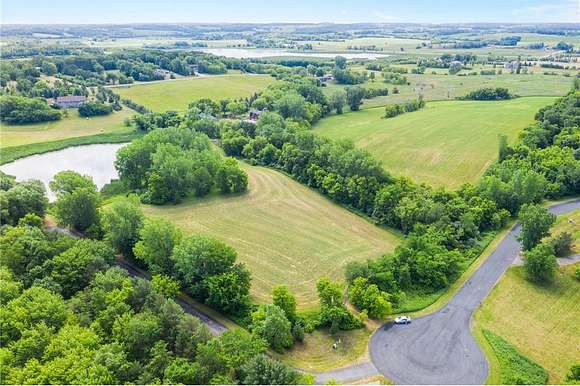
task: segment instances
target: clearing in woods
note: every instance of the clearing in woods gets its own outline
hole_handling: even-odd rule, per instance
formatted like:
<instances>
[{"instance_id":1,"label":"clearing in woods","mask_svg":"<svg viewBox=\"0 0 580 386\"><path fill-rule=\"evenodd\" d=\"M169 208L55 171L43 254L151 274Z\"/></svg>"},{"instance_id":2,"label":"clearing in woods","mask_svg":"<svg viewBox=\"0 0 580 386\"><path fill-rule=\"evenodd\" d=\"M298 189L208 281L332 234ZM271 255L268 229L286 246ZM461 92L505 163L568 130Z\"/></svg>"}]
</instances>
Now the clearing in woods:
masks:
<instances>
[{"instance_id":1,"label":"clearing in woods","mask_svg":"<svg viewBox=\"0 0 580 386\"><path fill-rule=\"evenodd\" d=\"M347 262L377 257L392 250L399 242L398 236L369 222L332 202L316 192L279 172L266 168L242 164L249 176L248 192L242 195L224 196L215 195L200 199L191 199L178 205L156 206L144 206L145 215L168 218L187 233L201 233L220 239L237 250L240 260L248 265L252 273L252 295L258 302L271 302L271 291L274 286L285 284L296 296L298 305L301 309L314 308L318 303L315 285L319 278L328 277L334 280L344 281L344 267Z\"/></svg>"},{"instance_id":2,"label":"clearing in woods","mask_svg":"<svg viewBox=\"0 0 580 386\"><path fill-rule=\"evenodd\" d=\"M350 139L360 148L364 149L383 162L386 169L394 174L408 176L418 182L424 182L437 187L455 188L466 182L476 182L497 156L499 135L504 133L512 144L521 129L534 122L534 117L539 108L554 102L555 97L527 97L504 101L452 101L428 102L424 109L388 119L383 118L385 108L377 108L331 116L320 121L314 128L319 134L334 139Z\"/></svg>"},{"instance_id":3,"label":"clearing in woods","mask_svg":"<svg viewBox=\"0 0 580 386\"><path fill-rule=\"evenodd\" d=\"M207 98L217 101L226 98L234 98L247 97L273 83L275 79L268 75L237 75L225 75L181 78L173 80L134 84L134 85L113 88L114 92L120 94L122 98L127 98L156 112L161 112L169 110L178 111L184 111L189 103L199 98Z\"/></svg>"}]
</instances>

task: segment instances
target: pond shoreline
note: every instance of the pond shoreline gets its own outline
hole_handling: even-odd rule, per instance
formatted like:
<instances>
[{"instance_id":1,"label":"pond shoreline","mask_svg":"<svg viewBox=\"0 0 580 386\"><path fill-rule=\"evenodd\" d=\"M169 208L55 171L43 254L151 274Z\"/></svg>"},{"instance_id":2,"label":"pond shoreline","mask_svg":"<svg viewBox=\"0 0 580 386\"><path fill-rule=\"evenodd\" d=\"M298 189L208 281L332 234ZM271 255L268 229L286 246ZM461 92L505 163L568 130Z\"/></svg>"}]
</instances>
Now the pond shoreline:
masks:
<instances>
[{"instance_id":1,"label":"pond shoreline","mask_svg":"<svg viewBox=\"0 0 580 386\"><path fill-rule=\"evenodd\" d=\"M15 176L17 181L40 180L45 186L49 201L53 201L57 198L49 188L49 184L53 179L55 175L63 171L73 171L83 175L91 176L97 188L100 189L118 177L115 165L117 151L127 145L128 142L116 143L90 144L80 146L72 146L59 150L36 154L13 161L0 166L0 170L4 173Z\"/></svg>"},{"instance_id":2,"label":"pond shoreline","mask_svg":"<svg viewBox=\"0 0 580 386\"><path fill-rule=\"evenodd\" d=\"M128 133L114 133L98 134L89 136L77 137L54 141L29 144L25 145L1 148L0 151L0 166L17 160L23 158L31 156L65 149L71 147L82 146L96 144L113 144L129 142L143 135L142 133L136 131Z\"/></svg>"}]
</instances>

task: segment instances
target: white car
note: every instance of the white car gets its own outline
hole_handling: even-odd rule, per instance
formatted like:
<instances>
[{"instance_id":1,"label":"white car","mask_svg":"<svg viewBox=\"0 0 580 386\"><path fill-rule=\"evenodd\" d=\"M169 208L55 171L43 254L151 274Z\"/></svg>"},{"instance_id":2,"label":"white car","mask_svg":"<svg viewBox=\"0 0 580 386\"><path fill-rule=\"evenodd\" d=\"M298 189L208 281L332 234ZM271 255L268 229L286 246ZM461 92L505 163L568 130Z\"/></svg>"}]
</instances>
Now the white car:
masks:
<instances>
[{"instance_id":1,"label":"white car","mask_svg":"<svg viewBox=\"0 0 580 386\"><path fill-rule=\"evenodd\" d=\"M411 318L407 316L399 316L395 318L394 323L397 324L410 324L411 322Z\"/></svg>"}]
</instances>

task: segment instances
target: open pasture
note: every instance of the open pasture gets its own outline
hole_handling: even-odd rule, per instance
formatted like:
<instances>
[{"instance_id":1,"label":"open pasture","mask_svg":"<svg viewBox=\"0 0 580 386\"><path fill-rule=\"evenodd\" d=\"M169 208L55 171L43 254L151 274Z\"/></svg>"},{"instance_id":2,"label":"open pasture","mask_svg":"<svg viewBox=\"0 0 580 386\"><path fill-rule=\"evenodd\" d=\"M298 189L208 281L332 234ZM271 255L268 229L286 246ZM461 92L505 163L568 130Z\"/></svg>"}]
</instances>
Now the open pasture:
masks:
<instances>
[{"instance_id":1,"label":"open pasture","mask_svg":"<svg viewBox=\"0 0 580 386\"><path fill-rule=\"evenodd\" d=\"M132 129L125 126L123 121L127 118L132 116L135 112L127 108L123 108L123 110L109 114L110 115L87 118L80 117L76 109L70 109L67 116L57 121L20 125L0 124L0 148L19 146L32 144L94 135L106 133L119 133L132 131Z\"/></svg>"},{"instance_id":2,"label":"open pasture","mask_svg":"<svg viewBox=\"0 0 580 386\"><path fill-rule=\"evenodd\" d=\"M335 280L344 281L343 270L347 262L374 258L393 249L400 242L397 236L368 222L364 219L333 203L319 194L279 172L266 168L243 165L249 176L248 193L234 196L213 196L201 199L192 199L179 205L157 206L144 206L145 215L163 217L172 221L187 233L203 233L222 240L236 249L240 260L248 265L252 273L252 295L258 302L271 302L271 289L277 285L287 285L296 296L300 309L311 308L317 306L316 281L325 276Z\"/></svg>"},{"instance_id":3,"label":"open pasture","mask_svg":"<svg viewBox=\"0 0 580 386\"><path fill-rule=\"evenodd\" d=\"M538 109L555 101L554 97L530 97L497 102L459 101L428 102L425 108L416 112L407 113L394 118L384 119L384 108L375 108L332 116L321 121L314 128L321 135L335 139L351 139L355 145L368 151L383 162L386 169L394 174L408 176L419 182L424 182L437 187L443 186L454 188L466 182L476 182L490 164L496 159L499 134L507 135L510 142L514 141L519 131L534 121L534 116Z\"/></svg>"},{"instance_id":4,"label":"open pasture","mask_svg":"<svg viewBox=\"0 0 580 386\"><path fill-rule=\"evenodd\" d=\"M192 77L149 83L142 83L125 87L117 87L112 89L123 98L127 98L152 110L158 112L170 110L183 111L191 101L202 98L209 98L216 101L225 98L233 98L248 97L253 93L262 89L275 81L272 77L265 75L223 75L215 76Z\"/></svg>"},{"instance_id":5,"label":"open pasture","mask_svg":"<svg viewBox=\"0 0 580 386\"><path fill-rule=\"evenodd\" d=\"M523 267L510 268L491 293L474 316L474 330L488 329L508 340L524 355L537 362L549 372L549 384L561 384L570 366L578 361L578 338L580 334L580 282L573 277L578 265L576 264L560 268L554 283L544 286L531 283L526 278ZM495 360L490 360L492 375L498 371L494 367ZM489 382L498 382L490 378Z\"/></svg>"},{"instance_id":6,"label":"open pasture","mask_svg":"<svg viewBox=\"0 0 580 386\"><path fill-rule=\"evenodd\" d=\"M540 73L520 75L505 73L493 76L482 75L460 76L443 74L440 69L433 69L439 74L431 74L432 69L427 69L425 74L405 74L411 85L395 85L384 83L378 72L374 82L368 80L363 87L382 88L387 87L390 92L388 96L382 96L363 101L362 109L386 105L392 103L397 103L416 98L421 94L426 101L433 100L452 100L469 92L484 87L506 87L513 93L520 96L560 96L566 94L572 86L572 78L560 75L544 75ZM338 88L346 87L330 81L325 89L327 94ZM392 92L395 87L400 91L397 95ZM354 68L359 71L362 68Z\"/></svg>"}]
</instances>

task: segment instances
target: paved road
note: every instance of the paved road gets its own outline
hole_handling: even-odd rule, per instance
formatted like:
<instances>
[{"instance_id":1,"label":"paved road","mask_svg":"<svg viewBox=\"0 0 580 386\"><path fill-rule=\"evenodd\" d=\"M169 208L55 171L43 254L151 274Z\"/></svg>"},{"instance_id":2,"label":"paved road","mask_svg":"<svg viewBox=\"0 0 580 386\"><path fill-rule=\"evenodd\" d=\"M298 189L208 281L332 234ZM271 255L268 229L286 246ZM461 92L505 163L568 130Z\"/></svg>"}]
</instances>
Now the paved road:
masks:
<instances>
[{"instance_id":1,"label":"paved road","mask_svg":"<svg viewBox=\"0 0 580 386\"><path fill-rule=\"evenodd\" d=\"M380 329L372 336L369 349L374 366L385 376L398 384L483 384L487 378L488 366L485 357L470 332L469 324L473 313L514 260L520 249L520 245L516 238L521 230L518 224L511 230L494 251L444 308L430 315L416 319L411 325L399 326L390 324ZM556 214L562 214L580 208L580 200L551 206L550 211Z\"/></svg>"}]
</instances>

